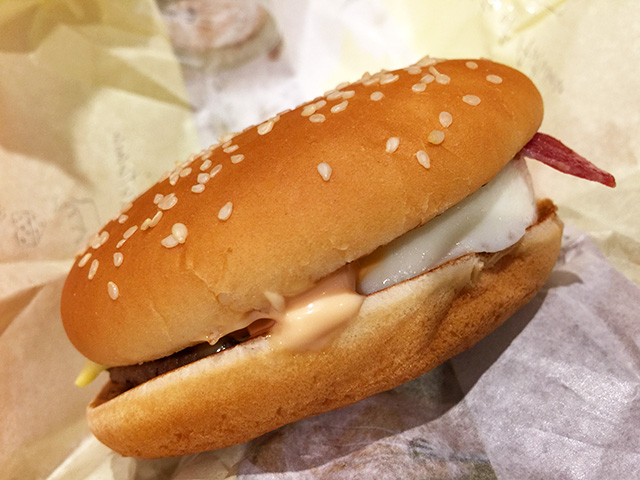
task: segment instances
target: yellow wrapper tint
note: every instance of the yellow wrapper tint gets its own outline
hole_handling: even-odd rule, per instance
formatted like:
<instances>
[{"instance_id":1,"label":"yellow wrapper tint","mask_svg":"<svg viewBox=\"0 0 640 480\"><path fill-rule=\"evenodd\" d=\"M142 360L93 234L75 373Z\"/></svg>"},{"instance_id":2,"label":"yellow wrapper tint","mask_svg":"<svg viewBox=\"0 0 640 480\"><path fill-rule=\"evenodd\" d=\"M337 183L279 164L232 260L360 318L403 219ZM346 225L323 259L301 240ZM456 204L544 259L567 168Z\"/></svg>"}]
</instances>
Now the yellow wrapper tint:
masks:
<instances>
[{"instance_id":1,"label":"yellow wrapper tint","mask_svg":"<svg viewBox=\"0 0 640 480\"><path fill-rule=\"evenodd\" d=\"M152 184L177 161L199 149L180 72L155 4L150 0L52 0L48 1L6 0L0 2L0 211L0 379L0 478L43 478L58 465L87 430L83 411L100 384L79 390L72 383L84 360L67 341L58 316L60 289L74 256L90 235L136 195Z\"/></svg>"}]
</instances>

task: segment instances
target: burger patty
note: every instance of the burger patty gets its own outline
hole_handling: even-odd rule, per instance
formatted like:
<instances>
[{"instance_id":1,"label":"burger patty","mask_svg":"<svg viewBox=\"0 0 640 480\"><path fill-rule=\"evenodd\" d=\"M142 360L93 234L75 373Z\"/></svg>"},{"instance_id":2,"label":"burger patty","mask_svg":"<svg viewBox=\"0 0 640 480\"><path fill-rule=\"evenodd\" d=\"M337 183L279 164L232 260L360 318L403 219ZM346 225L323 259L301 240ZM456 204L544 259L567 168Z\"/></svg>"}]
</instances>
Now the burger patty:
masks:
<instances>
[{"instance_id":1,"label":"burger patty","mask_svg":"<svg viewBox=\"0 0 640 480\"><path fill-rule=\"evenodd\" d=\"M210 355L215 354L232 347L242 342L244 340L238 340L233 333L222 338L213 345L206 343L198 344L175 353L169 356L155 360L134 365L114 367L108 369L111 381L120 391L125 391L160 375L188 364Z\"/></svg>"}]
</instances>

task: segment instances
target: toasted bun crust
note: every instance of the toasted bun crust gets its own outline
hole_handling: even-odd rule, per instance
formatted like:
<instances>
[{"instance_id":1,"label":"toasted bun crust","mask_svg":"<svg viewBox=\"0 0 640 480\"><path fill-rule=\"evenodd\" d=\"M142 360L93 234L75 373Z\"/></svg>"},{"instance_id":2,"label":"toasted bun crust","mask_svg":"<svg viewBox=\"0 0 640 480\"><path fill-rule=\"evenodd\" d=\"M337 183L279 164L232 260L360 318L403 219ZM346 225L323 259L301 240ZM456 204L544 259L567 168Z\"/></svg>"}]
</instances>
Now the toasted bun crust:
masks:
<instances>
[{"instance_id":1,"label":"toasted bun crust","mask_svg":"<svg viewBox=\"0 0 640 480\"><path fill-rule=\"evenodd\" d=\"M517 245L495 257L472 254L413 279L368 296L359 315L326 350L295 353L270 349L268 339L260 338L168 373L113 398L113 385L109 383L88 408L89 426L99 440L124 456L157 457L188 454L203 450L219 448L246 441L290 422L347 405L415 378L469 347L494 329L535 295L550 273L560 250L562 226L550 201L540 203L541 221L529 229Z\"/></svg>"},{"instance_id":2,"label":"toasted bun crust","mask_svg":"<svg viewBox=\"0 0 640 480\"><path fill-rule=\"evenodd\" d=\"M109 222L73 266L63 290L61 311L65 329L76 348L91 360L109 366L127 365L162 357L196 343L217 338L246 325L245 312L268 307L265 290L288 296L304 291L317 280L439 214L491 180L536 132L543 116L540 93L524 75L508 67L488 61L475 60L475 70L459 59L405 70L378 74L255 127L177 167L171 175L140 196L119 220ZM170 249L161 244L177 222L187 227L187 241ZM200 194L191 189L218 164L223 168L203 186ZM324 161L333 169L328 181L323 180L316 167ZM430 157L430 168L423 167L415 158L420 149ZM221 221L217 214L228 201L232 206L230 218ZM444 133L444 140L437 146L428 137L434 129ZM446 129L439 120L440 111L451 113L452 123ZM400 143L394 152L387 151L387 141L396 136ZM165 208L158 224L145 229L159 210ZM323 100L315 115L308 116L310 104ZM175 194L176 205L166 198L157 205L159 195ZM481 103L470 105L468 95L475 95ZM381 92L382 99L371 100L373 92Z\"/></svg>"}]
</instances>

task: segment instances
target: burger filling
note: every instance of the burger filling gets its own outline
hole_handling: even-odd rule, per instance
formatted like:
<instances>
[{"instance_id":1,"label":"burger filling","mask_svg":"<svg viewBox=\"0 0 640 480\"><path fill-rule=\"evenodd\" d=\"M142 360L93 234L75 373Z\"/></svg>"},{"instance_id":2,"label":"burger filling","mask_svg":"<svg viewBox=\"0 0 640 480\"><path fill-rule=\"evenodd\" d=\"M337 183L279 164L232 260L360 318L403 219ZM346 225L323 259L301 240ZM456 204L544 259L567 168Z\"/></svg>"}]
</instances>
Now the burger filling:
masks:
<instances>
[{"instance_id":1,"label":"burger filling","mask_svg":"<svg viewBox=\"0 0 640 480\"><path fill-rule=\"evenodd\" d=\"M536 221L537 209L530 176L524 159L516 158L510 162L492 181L467 198L424 225L408 232L390 243L381 247L360 261L358 291L367 295L415 277L446 262L470 253L479 252L493 253L503 250L516 243L524 234L527 228Z\"/></svg>"},{"instance_id":2,"label":"burger filling","mask_svg":"<svg viewBox=\"0 0 640 480\"><path fill-rule=\"evenodd\" d=\"M272 306L268 312L252 312L247 318L249 326L221 337L215 344L202 343L188 348L164 358L136 365L109 368L111 380L121 390L126 390L157 376L207 356L221 352L258 336L269 334L274 345L296 350L322 347L351 319L356 317L365 296L418 276L440 265L469 253L480 252L492 253L502 251L517 243L529 226L535 223L537 215L536 202L525 160L517 158L512 161L489 183L461 202L426 224L409 232L357 262L357 266L349 265L324 279L307 292L292 299L285 299L274 293L265 293ZM96 374L85 371L80 376L90 381Z\"/></svg>"},{"instance_id":3,"label":"burger filling","mask_svg":"<svg viewBox=\"0 0 640 480\"><path fill-rule=\"evenodd\" d=\"M270 319L258 319L247 327L231 333L218 340L215 344L203 343L187 348L170 356L132 366L113 367L109 369L111 381L122 390L128 390L155 377L208 356L221 352L227 349L268 332L275 322Z\"/></svg>"}]
</instances>

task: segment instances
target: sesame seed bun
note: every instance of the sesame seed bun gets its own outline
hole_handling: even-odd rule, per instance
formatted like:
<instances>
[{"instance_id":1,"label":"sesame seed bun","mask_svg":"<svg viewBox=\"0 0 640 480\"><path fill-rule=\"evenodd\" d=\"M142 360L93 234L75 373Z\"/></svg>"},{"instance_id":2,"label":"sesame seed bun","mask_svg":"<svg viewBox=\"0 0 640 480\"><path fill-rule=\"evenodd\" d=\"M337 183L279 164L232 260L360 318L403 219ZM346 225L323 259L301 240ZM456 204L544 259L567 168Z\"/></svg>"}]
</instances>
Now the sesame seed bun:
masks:
<instances>
[{"instance_id":1,"label":"sesame seed bun","mask_svg":"<svg viewBox=\"0 0 640 480\"><path fill-rule=\"evenodd\" d=\"M110 382L88 408L89 425L98 439L121 454L140 457L158 457L180 455L227 446L246 441L288 423L347 405L415 378L477 342L533 297L551 272L560 249L562 226L550 201L539 202L539 220L515 246L497 254L469 254L413 279L367 296L359 315L325 351L303 351L294 355L282 350L271 350L267 339L260 337L218 355L213 355L163 375L118 395Z\"/></svg>"},{"instance_id":2,"label":"sesame seed bun","mask_svg":"<svg viewBox=\"0 0 640 480\"><path fill-rule=\"evenodd\" d=\"M485 60L434 61L427 59L409 68L363 78L228 139L179 165L90 240L90 246L77 258L63 289L61 315L70 340L89 359L108 366L128 365L164 357L198 342L213 341L246 325L246 312L268 308L267 291L288 297L303 292L320 279L442 213L491 180L533 136L542 121L541 96L528 78L511 68ZM111 411L126 401L118 398L90 411L93 426L102 425L98 411ZM239 378L249 375L257 365L283 360L278 356L243 368ZM284 406L278 424L301 417ZM333 406L345 403L356 394L344 392L340 398L328 401ZM220 358L254 358L235 349ZM145 392L166 387L144 385L135 392ZM395 381L363 390L368 392L395 385ZM212 366L229 361L211 359L203 364ZM187 444L200 444L200 432ZM168 413L163 420L172 425L176 422ZM211 376L198 366L199 378ZM503 316L502 306L491 318ZM122 451L136 453L131 445ZM306 413L321 411L316 405ZM152 399L140 400L142 408ZM373 347L365 345L359 355ZM265 422L256 431L264 431Z\"/></svg>"}]
</instances>

